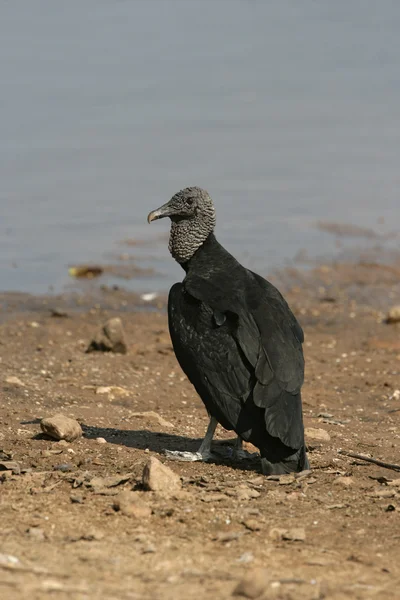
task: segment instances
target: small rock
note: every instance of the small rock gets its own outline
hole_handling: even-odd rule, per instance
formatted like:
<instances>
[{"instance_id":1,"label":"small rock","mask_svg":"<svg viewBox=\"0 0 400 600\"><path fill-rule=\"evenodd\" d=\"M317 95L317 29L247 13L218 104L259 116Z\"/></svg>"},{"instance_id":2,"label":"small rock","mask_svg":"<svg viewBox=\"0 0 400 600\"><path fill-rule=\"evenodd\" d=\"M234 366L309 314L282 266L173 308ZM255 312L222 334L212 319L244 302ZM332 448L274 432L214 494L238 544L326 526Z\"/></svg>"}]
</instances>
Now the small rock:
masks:
<instances>
[{"instance_id":1,"label":"small rock","mask_svg":"<svg viewBox=\"0 0 400 600\"><path fill-rule=\"evenodd\" d=\"M45 535L44 531L40 528L36 527L29 527L26 532L29 536L30 537L36 541L44 541L46 536Z\"/></svg>"},{"instance_id":2,"label":"small rock","mask_svg":"<svg viewBox=\"0 0 400 600\"><path fill-rule=\"evenodd\" d=\"M339 476L341 477L337 477L335 481L336 484L341 485L345 487L349 487L353 485L354 485L354 480L352 477L348 476Z\"/></svg>"},{"instance_id":3,"label":"small rock","mask_svg":"<svg viewBox=\"0 0 400 600\"><path fill-rule=\"evenodd\" d=\"M242 580L238 584L235 588L232 595L235 596L240 596L251 599L255 599L261 596L266 590L269 585L269 575L266 569L259 568L250 570Z\"/></svg>"},{"instance_id":4,"label":"small rock","mask_svg":"<svg viewBox=\"0 0 400 600\"><path fill-rule=\"evenodd\" d=\"M280 541L284 540L289 541L305 541L306 537L305 528L295 528L289 529L273 528L270 532L270 538L274 541Z\"/></svg>"},{"instance_id":5,"label":"small rock","mask_svg":"<svg viewBox=\"0 0 400 600\"><path fill-rule=\"evenodd\" d=\"M153 419L158 421L159 424L164 427L171 428L175 426L170 422L166 420L157 413L153 411L146 411L144 412L135 412L130 414L130 417L147 418Z\"/></svg>"},{"instance_id":6,"label":"small rock","mask_svg":"<svg viewBox=\"0 0 400 600\"><path fill-rule=\"evenodd\" d=\"M107 321L93 339L87 348L86 352L100 351L105 352L112 352L126 354L127 352L127 346L125 339L121 318L112 318Z\"/></svg>"},{"instance_id":7,"label":"small rock","mask_svg":"<svg viewBox=\"0 0 400 600\"><path fill-rule=\"evenodd\" d=\"M400 479L396 479L389 481L388 484L389 486L400 487Z\"/></svg>"},{"instance_id":8,"label":"small rock","mask_svg":"<svg viewBox=\"0 0 400 600\"><path fill-rule=\"evenodd\" d=\"M0 461L0 471L9 471L16 475L18 475L21 473L21 469L20 464L16 461Z\"/></svg>"},{"instance_id":9,"label":"small rock","mask_svg":"<svg viewBox=\"0 0 400 600\"><path fill-rule=\"evenodd\" d=\"M172 495L181 490L181 481L179 476L167 466L162 463L155 457L151 457L146 464L143 471L143 485L145 489L167 495Z\"/></svg>"},{"instance_id":10,"label":"small rock","mask_svg":"<svg viewBox=\"0 0 400 600\"><path fill-rule=\"evenodd\" d=\"M330 441L331 439L329 433L325 430L320 428L316 428L308 427L309 428L305 428L305 435L306 439L318 441Z\"/></svg>"},{"instance_id":11,"label":"small rock","mask_svg":"<svg viewBox=\"0 0 400 600\"><path fill-rule=\"evenodd\" d=\"M242 521L242 523L248 530L253 531L257 531L261 530L261 526L259 522L255 519L246 519Z\"/></svg>"},{"instance_id":12,"label":"small rock","mask_svg":"<svg viewBox=\"0 0 400 600\"><path fill-rule=\"evenodd\" d=\"M112 488L127 482L132 478L133 473L126 473L128 474L102 477L97 476L92 478L87 485L92 488L95 493L100 493L104 490L108 488Z\"/></svg>"},{"instance_id":13,"label":"small rock","mask_svg":"<svg viewBox=\"0 0 400 600\"><path fill-rule=\"evenodd\" d=\"M388 313L386 320L386 323L391 324L392 324L400 322L400 305L391 308Z\"/></svg>"},{"instance_id":14,"label":"small rock","mask_svg":"<svg viewBox=\"0 0 400 600\"><path fill-rule=\"evenodd\" d=\"M229 499L228 498L228 496L224 494L220 493L208 493L200 499L203 500L201 501L208 503L213 502L217 502L225 500Z\"/></svg>"},{"instance_id":15,"label":"small rock","mask_svg":"<svg viewBox=\"0 0 400 600\"><path fill-rule=\"evenodd\" d=\"M128 390L120 386L100 386L96 388L96 394L108 394L112 396L116 395L117 396L127 396L131 394L132 393Z\"/></svg>"},{"instance_id":16,"label":"small rock","mask_svg":"<svg viewBox=\"0 0 400 600\"><path fill-rule=\"evenodd\" d=\"M70 500L72 503L81 504L84 502L84 496L80 494L77 494L71 493L70 498Z\"/></svg>"},{"instance_id":17,"label":"small rock","mask_svg":"<svg viewBox=\"0 0 400 600\"><path fill-rule=\"evenodd\" d=\"M252 488L250 488L246 485L244 484L240 484L237 488L236 492L236 496L239 501L244 501L260 497L260 492Z\"/></svg>"},{"instance_id":18,"label":"small rock","mask_svg":"<svg viewBox=\"0 0 400 600\"><path fill-rule=\"evenodd\" d=\"M133 517L141 520L149 518L151 516L152 510L144 501L137 492L129 491L123 491L115 500L113 506L116 511L119 511L126 516Z\"/></svg>"},{"instance_id":19,"label":"small rock","mask_svg":"<svg viewBox=\"0 0 400 600\"><path fill-rule=\"evenodd\" d=\"M254 555L250 552L244 552L237 560L237 562L243 563L245 564L253 561L254 559Z\"/></svg>"},{"instance_id":20,"label":"small rock","mask_svg":"<svg viewBox=\"0 0 400 600\"><path fill-rule=\"evenodd\" d=\"M392 400L400 400L400 389L396 389L390 397L389 399Z\"/></svg>"},{"instance_id":21,"label":"small rock","mask_svg":"<svg viewBox=\"0 0 400 600\"><path fill-rule=\"evenodd\" d=\"M96 442L99 444L105 444L108 442L102 437L98 437L97 439L96 437Z\"/></svg>"},{"instance_id":22,"label":"small rock","mask_svg":"<svg viewBox=\"0 0 400 600\"><path fill-rule=\"evenodd\" d=\"M243 533L241 532L229 531L231 532L220 532L213 536L213 540L225 543L237 540L241 537L242 537Z\"/></svg>"},{"instance_id":23,"label":"small rock","mask_svg":"<svg viewBox=\"0 0 400 600\"><path fill-rule=\"evenodd\" d=\"M290 474L283 474L279 476L279 485L289 485L295 482L295 475L292 473L288 473Z\"/></svg>"},{"instance_id":24,"label":"small rock","mask_svg":"<svg viewBox=\"0 0 400 600\"><path fill-rule=\"evenodd\" d=\"M73 471L75 467L74 466L73 464L69 463L64 463L54 466L54 470L56 471L67 472Z\"/></svg>"},{"instance_id":25,"label":"small rock","mask_svg":"<svg viewBox=\"0 0 400 600\"><path fill-rule=\"evenodd\" d=\"M87 541L99 541L103 539L105 534L102 531L95 528L91 528L81 536L80 539Z\"/></svg>"},{"instance_id":26,"label":"small rock","mask_svg":"<svg viewBox=\"0 0 400 600\"><path fill-rule=\"evenodd\" d=\"M5 382L6 384L13 385L19 387L24 386L24 384L18 377L14 376L8 376L10 377L6 377Z\"/></svg>"},{"instance_id":27,"label":"small rock","mask_svg":"<svg viewBox=\"0 0 400 600\"><path fill-rule=\"evenodd\" d=\"M66 318L68 317L68 313L64 310L60 308L56 307L55 308L51 308L50 311L51 316L57 318Z\"/></svg>"},{"instance_id":28,"label":"small rock","mask_svg":"<svg viewBox=\"0 0 400 600\"><path fill-rule=\"evenodd\" d=\"M82 429L79 423L74 419L65 416L61 414L58 414L51 417L43 419L40 424L42 431L47 435L57 440L65 440L70 442L82 436Z\"/></svg>"}]
</instances>

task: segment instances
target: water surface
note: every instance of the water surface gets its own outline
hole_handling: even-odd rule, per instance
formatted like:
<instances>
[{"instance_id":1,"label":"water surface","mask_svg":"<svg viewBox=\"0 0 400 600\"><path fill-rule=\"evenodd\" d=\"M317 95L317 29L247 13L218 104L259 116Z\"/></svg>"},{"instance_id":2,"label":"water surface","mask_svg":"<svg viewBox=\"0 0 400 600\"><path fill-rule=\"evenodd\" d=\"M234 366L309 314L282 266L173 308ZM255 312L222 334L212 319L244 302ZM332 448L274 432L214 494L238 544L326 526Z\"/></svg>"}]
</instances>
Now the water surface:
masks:
<instances>
[{"instance_id":1,"label":"water surface","mask_svg":"<svg viewBox=\"0 0 400 600\"><path fill-rule=\"evenodd\" d=\"M147 225L145 215L187 184L208 188L217 206L219 239L246 264L265 273L284 264L302 248L311 256L335 253L335 238L313 227L319 218L386 230L398 228L400 211L400 3L395 0L339 0L335 2L307 0L119 0L22 0L3 2L0 8L0 289L46 292L50 286L59 291L68 283L67 266L73 263L110 261L112 255L127 252L140 256L139 266L153 266L163 277L133 279L129 285L138 290L164 289L181 274L157 234L167 231L167 223ZM118 242L131 237L155 242L127 249Z\"/></svg>"}]
</instances>

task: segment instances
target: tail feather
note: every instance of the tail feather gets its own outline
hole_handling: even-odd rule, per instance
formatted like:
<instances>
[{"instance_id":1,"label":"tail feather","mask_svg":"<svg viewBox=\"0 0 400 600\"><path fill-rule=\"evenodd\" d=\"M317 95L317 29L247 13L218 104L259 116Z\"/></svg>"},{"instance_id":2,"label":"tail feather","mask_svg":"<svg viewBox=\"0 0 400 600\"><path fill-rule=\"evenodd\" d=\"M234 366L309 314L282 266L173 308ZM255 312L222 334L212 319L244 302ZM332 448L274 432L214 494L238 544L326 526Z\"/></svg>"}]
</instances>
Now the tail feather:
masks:
<instances>
[{"instance_id":1,"label":"tail feather","mask_svg":"<svg viewBox=\"0 0 400 600\"><path fill-rule=\"evenodd\" d=\"M264 475L277 475L303 471L310 468L309 462L306 454L305 445L293 454L286 457L278 462L272 462L262 455L261 462L262 471Z\"/></svg>"}]
</instances>

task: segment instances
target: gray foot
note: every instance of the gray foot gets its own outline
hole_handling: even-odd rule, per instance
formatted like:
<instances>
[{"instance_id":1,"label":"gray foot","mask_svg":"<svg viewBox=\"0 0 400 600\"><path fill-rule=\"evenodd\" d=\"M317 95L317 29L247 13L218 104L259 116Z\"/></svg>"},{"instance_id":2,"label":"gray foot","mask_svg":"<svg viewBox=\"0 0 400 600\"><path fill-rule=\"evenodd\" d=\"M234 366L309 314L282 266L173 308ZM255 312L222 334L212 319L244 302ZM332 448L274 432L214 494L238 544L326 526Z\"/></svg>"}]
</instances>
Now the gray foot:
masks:
<instances>
[{"instance_id":1,"label":"gray foot","mask_svg":"<svg viewBox=\"0 0 400 600\"><path fill-rule=\"evenodd\" d=\"M188 462L192 462L199 461L206 462L216 457L210 452L204 452L202 453L198 452L178 451L164 450L164 453L169 459L174 460Z\"/></svg>"}]
</instances>

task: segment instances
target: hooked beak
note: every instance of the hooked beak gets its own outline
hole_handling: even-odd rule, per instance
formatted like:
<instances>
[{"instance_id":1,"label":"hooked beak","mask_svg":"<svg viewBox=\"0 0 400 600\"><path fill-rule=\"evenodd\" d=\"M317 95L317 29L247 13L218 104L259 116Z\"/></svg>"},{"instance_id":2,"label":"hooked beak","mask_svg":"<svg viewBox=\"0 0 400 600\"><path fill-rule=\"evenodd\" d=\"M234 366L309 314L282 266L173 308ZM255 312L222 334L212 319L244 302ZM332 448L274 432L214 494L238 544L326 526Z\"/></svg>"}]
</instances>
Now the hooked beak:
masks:
<instances>
[{"instance_id":1,"label":"hooked beak","mask_svg":"<svg viewBox=\"0 0 400 600\"><path fill-rule=\"evenodd\" d=\"M147 220L149 224L153 221L159 219L170 216L170 210L169 203L165 204L159 208L149 213Z\"/></svg>"}]
</instances>

